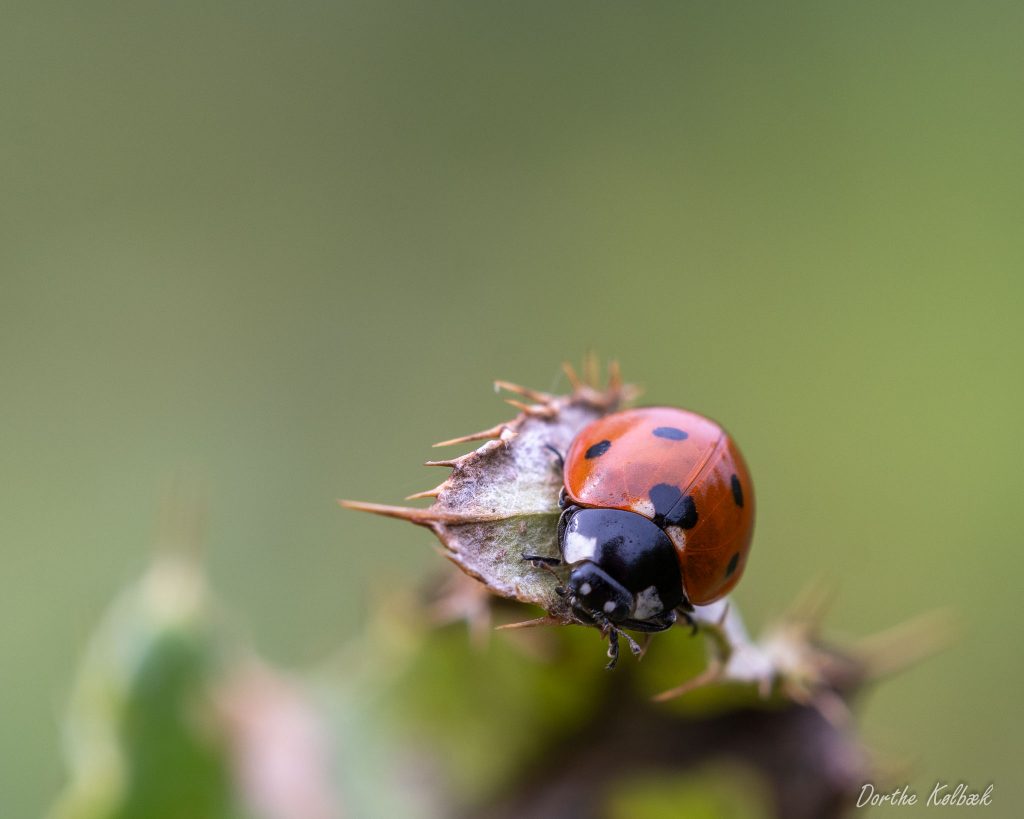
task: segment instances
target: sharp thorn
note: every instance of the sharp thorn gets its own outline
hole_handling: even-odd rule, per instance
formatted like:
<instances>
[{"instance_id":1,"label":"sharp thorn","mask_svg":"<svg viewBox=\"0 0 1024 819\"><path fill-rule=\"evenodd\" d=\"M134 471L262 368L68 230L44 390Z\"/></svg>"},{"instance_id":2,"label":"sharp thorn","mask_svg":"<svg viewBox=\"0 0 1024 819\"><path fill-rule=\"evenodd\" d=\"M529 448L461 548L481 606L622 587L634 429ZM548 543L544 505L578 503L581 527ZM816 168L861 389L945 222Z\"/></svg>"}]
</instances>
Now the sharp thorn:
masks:
<instances>
[{"instance_id":1,"label":"sharp thorn","mask_svg":"<svg viewBox=\"0 0 1024 819\"><path fill-rule=\"evenodd\" d=\"M805 632L811 635L816 634L822 621L835 599L836 585L834 581L823 577L818 577L809 584L800 592L784 618L788 622L803 628Z\"/></svg>"},{"instance_id":2,"label":"sharp thorn","mask_svg":"<svg viewBox=\"0 0 1024 819\"><path fill-rule=\"evenodd\" d=\"M533 406L524 403L514 399L505 399L506 403L528 414L534 414L535 410Z\"/></svg>"},{"instance_id":3,"label":"sharp thorn","mask_svg":"<svg viewBox=\"0 0 1024 819\"><path fill-rule=\"evenodd\" d=\"M507 425L503 422L491 428L477 432L443 441L433 444L435 448L460 444L478 440L499 438Z\"/></svg>"},{"instance_id":4,"label":"sharp thorn","mask_svg":"<svg viewBox=\"0 0 1024 819\"><path fill-rule=\"evenodd\" d=\"M937 610L919 616L882 632L863 639L853 647L854 656L859 657L867 669L868 679L875 680L897 673L939 652L955 642L958 635L957 621L949 610Z\"/></svg>"},{"instance_id":5,"label":"sharp thorn","mask_svg":"<svg viewBox=\"0 0 1024 819\"><path fill-rule=\"evenodd\" d=\"M552 400L552 396L546 393L518 385L510 382L500 380L495 382L496 388L501 389L521 395L539 403L546 403Z\"/></svg>"},{"instance_id":6,"label":"sharp thorn","mask_svg":"<svg viewBox=\"0 0 1024 819\"><path fill-rule=\"evenodd\" d=\"M412 494L406 497L405 500L412 500L426 498L430 497L435 499L439 495L446 482L444 482L433 488Z\"/></svg>"},{"instance_id":7,"label":"sharp thorn","mask_svg":"<svg viewBox=\"0 0 1024 819\"><path fill-rule=\"evenodd\" d=\"M664 702L678 697L716 681L722 676L723 666L719 661L711 661L704 671L677 687L663 692L653 697L652 700L656 702Z\"/></svg>"},{"instance_id":8,"label":"sharp thorn","mask_svg":"<svg viewBox=\"0 0 1024 819\"><path fill-rule=\"evenodd\" d=\"M617 393L621 390L622 386L621 370L618 361L613 359L608 363L608 390L613 393Z\"/></svg>"},{"instance_id":9,"label":"sharp thorn","mask_svg":"<svg viewBox=\"0 0 1024 819\"><path fill-rule=\"evenodd\" d=\"M437 530L447 525L462 525L468 522L477 522L490 519L482 516L468 516L455 513L439 511L434 508L418 508L397 506L349 500L338 500L338 504L345 508L372 513L383 516L407 520L415 524L425 526ZM438 547L439 553L450 558L450 553L442 547Z\"/></svg>"},{"instance_id":10,"label":"sharp thorn","mask_svg":"<svg viewBox=\"0 0 1024 819\"><path fill-rule=\"evenodd\" d=\"M539 627L549 625L564 625L563 621L551 615L547 615L538 618L501 625L496 627L496 630L514 630Z\"/></svg>"},{"instance_id":11,"label":"sharp thorn","mask_svg":"<svg viewBox=\"0 0 1024 819\"><path fill-rule=\"evenodd\" d=\"M597 387L600 375L600 371L599 360L595 352L591 350L586 353L583 364L583 375L585 383L592 387Z\"/></svg>"},{"instance_id":12,"label":"sharp thorn","mask_svg":"<svg viewBox=\"0 0 1024 819\"><path fill-rule=\"evenodd\" d=\"M372 513L383 516L402 519L423 525L429 525L438 519L437 515L430 512L430 510L348 500L338 500L339 505L345 508Z\"/></svg>"},{"instance_id":13,"label":"sharp thorn","mask_svg":"<svg viewBox=\"0 0 1024 819\"><path fill-rule=\"evenodd\" d=\"M570 362L566 361L561 365L573 391L578 391L583 385L578 374Z\"/></svg>"}]
</instances>

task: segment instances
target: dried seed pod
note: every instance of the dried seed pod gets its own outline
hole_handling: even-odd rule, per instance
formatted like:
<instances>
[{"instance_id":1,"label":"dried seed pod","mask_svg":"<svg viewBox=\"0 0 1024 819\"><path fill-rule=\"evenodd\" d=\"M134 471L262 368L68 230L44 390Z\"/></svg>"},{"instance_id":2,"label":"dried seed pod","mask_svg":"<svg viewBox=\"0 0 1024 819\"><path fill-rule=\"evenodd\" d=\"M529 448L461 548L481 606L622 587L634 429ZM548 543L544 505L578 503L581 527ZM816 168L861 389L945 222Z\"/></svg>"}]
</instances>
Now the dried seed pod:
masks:
<instances>
[{"instance_id":1,"label":"dried seed pod","mask_svg":"<svg viewBox=\"0 0 1024 819\"><path fill-rule=\"evenodd\" d=\"M604 388L580 379L568 364L565 369L574 390L568 395L554 396L500 380L494 386L518 396L507 401L521 410L514 419L482 431L439 443L438 447L485 439L478 449L453 459L427 461L428 465L448 466L454 471L438 486L409 498L432 497L436 500L426 509L341 500L344 507L407 520L432 530L444 546L444 554L462 570L482 583L496 595L540 606L557 622L569 623L575 620L564 601L555 591L558 584L553 574L522 559L524 553L557 557L558 495L563 484L558 453L565 452L577 432L590 422L615 410L638 393L632 386L623 384L615 364L611 363Z\"/></svg>"}]
</instances>

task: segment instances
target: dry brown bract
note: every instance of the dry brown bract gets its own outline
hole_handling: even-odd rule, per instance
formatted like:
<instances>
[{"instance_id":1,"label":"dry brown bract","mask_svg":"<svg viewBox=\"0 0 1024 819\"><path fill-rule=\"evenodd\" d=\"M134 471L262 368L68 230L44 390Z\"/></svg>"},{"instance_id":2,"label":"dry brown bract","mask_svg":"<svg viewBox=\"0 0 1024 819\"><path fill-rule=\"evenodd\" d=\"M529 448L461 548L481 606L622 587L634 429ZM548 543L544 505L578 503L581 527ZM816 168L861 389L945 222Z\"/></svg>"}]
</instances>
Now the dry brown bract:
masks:
<instances>
[{"instance_id":1,"label":"dry brown bract","mask_svg":"<svg viewBox=\"0 0 1024 819\"><path fill-rule=\"evenodd\" d=\"M588 361L583 379L568 364L564 367L573 389L569 395L556 396L497 380L495 387L518 396L506 401L521 411L514 419L483 431L435 444L445 446L485 440L476 450L450 460L427 461L428 465L451 467L452 473L439 486L408 498L434 497L435 501L426 509L342 500L345 507L407 520L431 529L441 541L444 555L497 595L541 606L555 622L575 622L562 597L554 593L557 582L553 574L522 560L523 553L558 556L556 529L559 510L557 503L562 477L556 452L565 453L576 434L591 421L616 410L637 395L637 389L622 382L615 362L609 365L606 385L597 387L596 363Z\"/></svg>"}]
</instances>

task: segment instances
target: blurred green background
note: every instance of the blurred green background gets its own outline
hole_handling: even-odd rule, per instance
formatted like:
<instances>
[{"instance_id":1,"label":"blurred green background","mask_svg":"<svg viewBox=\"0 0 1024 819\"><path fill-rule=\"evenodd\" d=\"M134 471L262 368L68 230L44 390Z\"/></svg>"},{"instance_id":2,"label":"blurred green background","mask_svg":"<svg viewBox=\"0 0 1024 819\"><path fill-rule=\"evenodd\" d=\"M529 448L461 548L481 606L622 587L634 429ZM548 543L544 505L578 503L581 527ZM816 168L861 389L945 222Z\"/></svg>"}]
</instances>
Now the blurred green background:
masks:
<instances>
[{"instance_id":1,"label":"blurred green background","mask_svg":"<svg viewBox=\"0 0 1024 819\"><path fill-rule=\"evenodd\" d=\"M1019 806L1021 633L1017 597L1024 530L1019 508L1024 341L1021 219L1024 201L1024 8L1018 3L529 3L13 3L1 16L0 369L4 431L0 464L0 636L0 814L37 816L65 778L59 754L60 718L83 642L112 595L150 560L160 503L176 473L198 476L207 496L206 558L214 581L269 657L288 666L316 663L359 630L372 584L437 565L429 533L338 510L337 496L394 502L440 477L418 466L431 442L488 426L508 414L489 388L495 377L553 390L566 387L558 363L590 349L618 358L650 403L681 404L720 419L741 441L758 485L760 518L752 561L737 598L756 627L824 570L839 582L829 633L861 636L933 607L955 606L965 631L960 645L879 688L863 709L865 737L877 750L915 762L911 785L926 794L937 779L995 786L1001 816Z\"/></svg>"}]
</instances>

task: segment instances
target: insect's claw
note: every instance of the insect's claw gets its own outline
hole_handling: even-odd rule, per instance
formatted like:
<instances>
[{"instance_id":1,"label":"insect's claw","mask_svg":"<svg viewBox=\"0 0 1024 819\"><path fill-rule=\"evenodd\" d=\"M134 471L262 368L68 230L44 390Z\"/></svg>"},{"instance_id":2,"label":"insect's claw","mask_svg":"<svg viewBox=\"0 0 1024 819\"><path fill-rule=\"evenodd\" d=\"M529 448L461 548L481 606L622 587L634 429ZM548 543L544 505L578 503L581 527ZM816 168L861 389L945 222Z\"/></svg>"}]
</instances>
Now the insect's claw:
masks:
<instances>
[{"instance_id":1,"label":"insect's claw","mask_svg":"<svg viewBox=\"0 0 1024 819\"><path fill-rule=\"evenodd\" d=\"M607 655L610 659L606 666L606 670L612 670L616 667L619 655L618 632L613 628L609 633L608 637L609 641L609 645Z\"/></svg>"}]
</instances>

